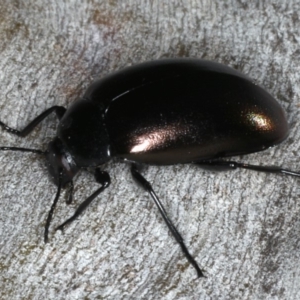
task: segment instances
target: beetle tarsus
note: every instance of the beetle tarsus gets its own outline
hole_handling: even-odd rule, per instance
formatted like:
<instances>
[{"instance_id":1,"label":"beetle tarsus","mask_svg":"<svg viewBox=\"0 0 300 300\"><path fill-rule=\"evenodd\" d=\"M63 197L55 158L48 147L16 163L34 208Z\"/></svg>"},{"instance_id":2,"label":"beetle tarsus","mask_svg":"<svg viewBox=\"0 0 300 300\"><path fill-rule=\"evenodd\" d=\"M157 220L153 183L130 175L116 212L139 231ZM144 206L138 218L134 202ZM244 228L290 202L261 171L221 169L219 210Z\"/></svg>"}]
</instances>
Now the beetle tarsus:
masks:
<instances>
[{"instance_id":1,"label":"beetle tarsus","mask_svg":"<svg viewBox=\"0 0 300 300\"><path fill-rule=\"evenodd\" d=\"M4 123L1 121L0 120L0 125L2 128L4 130L12 134L14 134L20 136L20 131L19 131L8 126Z\"/></svg>"},{"instance_id":2,"label":"beetle tarsus","mask_svg":"<svg viewBox=\"0 0 300 300\"><path fill-rule=\"evenodd\" d=\"M187 259L192 265L196 270L198 277L204 277L204 276L200 268L197 263L194 259L190 254L187 248L184 243L183 239L178 231L168 216L161 202L155 193L151 185L140 173L136 164L132 164L131 171L132 175L136 182L148 192L154 201L160 212L166 224L174 237L179 244L184 254Z\"/></svg>"},{"instance_id":3,"label":"beetle tarsus","mask_svg":"<svg viewBox=\"0 0 300 300\"><path fill-rule=\"evenodd\" d=\"M276 166L265 166L255 165L233 161L215 160L203 160L205 161L196 162L195 164L200 166L204 168L212 169L216 171L224 171L233 170L239 168L252 170L260 172L281 174L293 176L300 177L300 172L296 172Z\"/></svg>"}]
</instances>

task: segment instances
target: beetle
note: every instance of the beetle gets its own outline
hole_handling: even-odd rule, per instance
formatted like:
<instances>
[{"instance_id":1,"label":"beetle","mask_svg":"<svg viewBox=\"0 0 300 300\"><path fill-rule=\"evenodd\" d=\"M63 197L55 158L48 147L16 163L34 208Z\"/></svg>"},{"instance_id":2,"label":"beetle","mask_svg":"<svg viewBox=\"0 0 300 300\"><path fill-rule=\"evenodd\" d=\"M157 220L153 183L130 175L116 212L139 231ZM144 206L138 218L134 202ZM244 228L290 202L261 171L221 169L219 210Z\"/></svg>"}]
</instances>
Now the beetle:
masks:
<instances>
[{"instance_id":1,"label":"beetle","mask_svg":"<svg viewBox=\"0 0 300 300\"><path fill-rule=\"evenodd\" d=\"M82 169L93 168L96 182L102 186L80 204L74 214L55 230L61 230L79 216L97 196L110 186L110 175L100 167L113 158L130 164L132 177L140 186L150 194L170 231L180 246L185 256L195 269L199 278L204 274L188 250L180 234L168 216L161 202L150 184L141 173L139 166L143 164L154 165L166 165L192 163L204 168L220 171L242 168L258 171L300 176L299 173L277 167L251 165L234 161L223 160L223 158L261 151L280 143L288 136L288 126L284 111L277 101L266 91L245 75L227 66L214 62L196 59L164 59L144 63L123 69L94 82L87 90L83 97L75 102L67 109L61 106L54 106L46 110L32 121L22 130L13 129L0 121L0 125L4 130L21 137L25 137L43 120L54 111L59 119L56 138L49 143L46 151L16 147L0 147L0 150L7 150L38 153L46 157L49 174L58 188L45 224L44 241L47 242L50 222L62 188L70 186L68 203L72 201L73 177Z\"/></svg>"}]
</instances>

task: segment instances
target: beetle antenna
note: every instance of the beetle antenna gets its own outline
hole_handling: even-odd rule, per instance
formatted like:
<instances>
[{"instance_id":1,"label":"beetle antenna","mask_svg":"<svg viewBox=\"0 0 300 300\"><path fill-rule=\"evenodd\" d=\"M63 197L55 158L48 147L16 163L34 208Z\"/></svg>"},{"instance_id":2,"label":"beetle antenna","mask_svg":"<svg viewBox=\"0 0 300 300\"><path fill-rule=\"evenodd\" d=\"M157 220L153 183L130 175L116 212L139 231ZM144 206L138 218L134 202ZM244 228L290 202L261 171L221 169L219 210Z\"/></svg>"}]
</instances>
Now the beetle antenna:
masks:
<instances>
[{"instance_id":1,"label":"beetle antenna","mask_svg":"<svg viewBox=\"0 0 300 300\"><path fill-rule=\"evenodd\" d=\"M0 151L12 151L29 152L39 154L46 154L46 152L38 149L34 149L18 147L0 147Z\"/></svg>"},{"instance_id":2,"label":"beetle antenna","mask_svg":"<svg viewBox=\"0 0 300 300\"><path fill-rule=\"evenodd\" d=\"M44 237L44 242L47 243L48 241L48 239L49 227L52 219L53 213L59 198L62 184L62 170L59 171L58 187L56 195L54 201L48 214L48 215L45 226Z\"/></svg>"}]
</instances>

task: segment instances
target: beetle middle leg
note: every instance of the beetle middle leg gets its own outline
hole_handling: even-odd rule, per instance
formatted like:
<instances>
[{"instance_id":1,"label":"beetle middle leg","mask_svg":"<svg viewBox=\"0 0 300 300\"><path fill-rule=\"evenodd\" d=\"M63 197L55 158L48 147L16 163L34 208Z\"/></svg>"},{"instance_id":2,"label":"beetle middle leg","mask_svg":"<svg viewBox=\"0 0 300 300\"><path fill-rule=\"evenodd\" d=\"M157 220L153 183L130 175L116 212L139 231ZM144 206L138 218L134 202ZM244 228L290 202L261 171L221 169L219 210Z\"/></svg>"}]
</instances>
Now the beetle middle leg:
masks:
<instances>
[{"instance_id":1,"label":"beetle middle leg","mask_svg":"<svg viewBox=\"0 0 300 300\"><path fill-rule=\"evenodd\" d=\"M185 256L188 260L193 266L196 270L198 277L204 277L204 276L200 268L197 263L191 255L188 250L184 243L183 239L178 231L172 222L169 218L162 204L157 196L154 191L151 185L140 173L138 169L136 164L132 164L131 171L133 177L138 184L148 192L154 201L166 224L174 237L181 248Z\"/></svg>"},{"instance_id":2,"label":"beetle middle leg","mask_svg":"<svg viewBox=\"0 0 300 300\"><path fill-rule=\"evenodd\" d=\"M275 173L289 175L293 176L300 177L300 173L296 172L276 166L265 166L253 165L245 163L242 163L234 161L212 160L206 160L198 162L194 163L202 168L217 171L226 171L233 170L238 168L254 170L256 171L268 173Z\"/></svg>"},{"instance_id":3,"label":"beetle middle leg","mask_svg":"<svg viewBox=\"0 0 300 300\"><path fill-rule=\"evenodd\" d=\"M102 186L98 189L90 196L83 202L81 203L73 215L73 216L68 219L62 224L55 229L56 230L63 230L65 226L75 220L78 216L84 212L84 211L97 196L107 188L110 184L110 177L108 173L97 168L96 170L95 168L95 176L96 182L101 184Z\"/></svg>"}]
</instances>

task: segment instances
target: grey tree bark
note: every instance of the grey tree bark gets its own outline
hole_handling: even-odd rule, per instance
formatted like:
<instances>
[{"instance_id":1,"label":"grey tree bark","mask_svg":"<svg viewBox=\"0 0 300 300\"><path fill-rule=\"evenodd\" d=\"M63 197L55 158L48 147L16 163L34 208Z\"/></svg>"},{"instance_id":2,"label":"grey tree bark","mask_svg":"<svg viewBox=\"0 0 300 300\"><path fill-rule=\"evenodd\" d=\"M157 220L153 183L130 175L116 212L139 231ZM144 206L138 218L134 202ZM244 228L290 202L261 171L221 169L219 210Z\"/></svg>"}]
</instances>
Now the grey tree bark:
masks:
<instances>
[{"instance_id":1,"label":"grey tree bark","mask_svg":"<svg viewBox=\"0 0 300 300\"><path fill-rule=\"evenodd\" d=\"M288 299L300 299L300 254L299 179L241 170L222 173L212 173L190 165L179 165L161 168L148 166L144 172L145 177L150 181L185 240L189 249L206 273L207 278L199 280L167 229L149 196L134 184L127 165L112 162L103 168L111 174L112 184L79 219L66 229L64 234L54 233L53 228L69 217L81 201L97 187L91 174L82 173L75 182L75 202L69 207L61 200L56 210L50 233L50 242L45 245L42 238L45 221L56 190L48 177L44 160L33 154L1 152L0 201L0 299ZM34 117L53 104L66 106L81 96L92 81L110 72L132 64L164 57L194 57L217 61L231 66L249 75L274 95L286 110L290 127L290 137L281 145L259 153L237 159L254 164L279 165L299 171L299 140L300 52L299 18L300 0L259 1L159 0L144 1L58 0L2 0L0 4L0 119L15 128L22 128ZM15 145L43 149L55 134L56 120L52 115L26 139L18 138L0 130L0 145Z\"/></svg>"}]
</instances>

